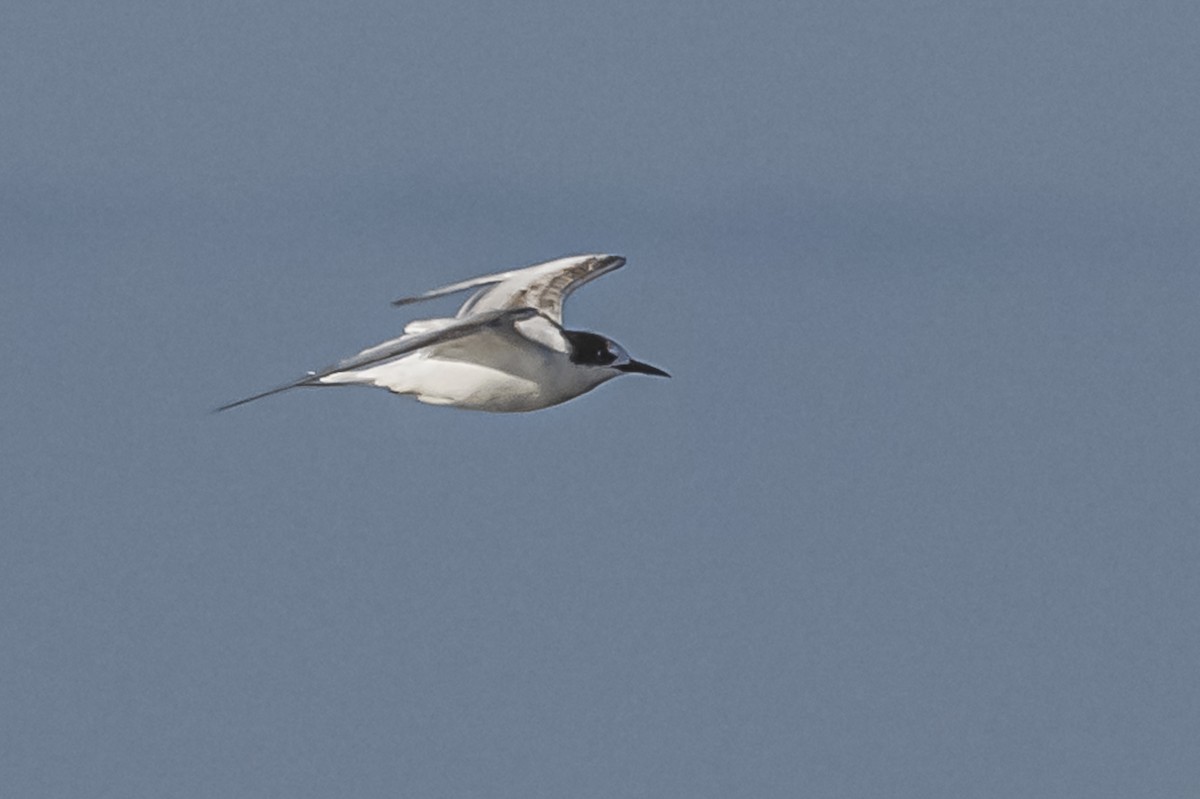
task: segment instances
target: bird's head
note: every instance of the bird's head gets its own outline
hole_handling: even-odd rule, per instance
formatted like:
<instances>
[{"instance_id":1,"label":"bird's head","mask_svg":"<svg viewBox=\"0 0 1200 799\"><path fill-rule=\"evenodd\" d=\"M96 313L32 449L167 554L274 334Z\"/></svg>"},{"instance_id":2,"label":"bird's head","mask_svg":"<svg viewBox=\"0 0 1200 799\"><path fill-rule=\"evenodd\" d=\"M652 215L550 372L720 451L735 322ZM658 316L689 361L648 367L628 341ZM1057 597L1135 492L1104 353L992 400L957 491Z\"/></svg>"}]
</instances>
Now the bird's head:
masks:
<instances>
[{"instance_id":1,"label":"bird's head","mask_svg":"<svg viewBox=\"0 0 1200 799\"><path fill-rule=\"evenodd\" d=\"M604 371L606 380L624 373L636 373L666 377L671 377L668 373L654 366L633 359L623 347L614 341L598 334L580 331L563 331L572 348L570 358L573 363Z\"/></svg>"}]
</instances>

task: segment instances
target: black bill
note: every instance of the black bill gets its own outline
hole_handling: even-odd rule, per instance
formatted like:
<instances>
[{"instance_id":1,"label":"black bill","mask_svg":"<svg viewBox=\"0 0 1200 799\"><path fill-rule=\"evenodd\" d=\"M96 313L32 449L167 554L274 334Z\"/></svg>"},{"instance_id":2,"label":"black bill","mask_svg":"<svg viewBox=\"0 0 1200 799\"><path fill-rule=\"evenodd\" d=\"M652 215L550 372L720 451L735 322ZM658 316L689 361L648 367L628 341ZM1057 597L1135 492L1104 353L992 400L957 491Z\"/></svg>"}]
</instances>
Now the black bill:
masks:
<instances>
[{"instance_id":1,"label":"black bill","mask_svg":"<svg viewBox=\"0 0 1200 799\"><path fill-rule=\"evenodd\" d=\"M632 360L627 363L615 366L618 370L631 373L638 373L657 376L670 377L668 373L658 368L648 364L634 360Z\"/></svg>"}]
</instances>

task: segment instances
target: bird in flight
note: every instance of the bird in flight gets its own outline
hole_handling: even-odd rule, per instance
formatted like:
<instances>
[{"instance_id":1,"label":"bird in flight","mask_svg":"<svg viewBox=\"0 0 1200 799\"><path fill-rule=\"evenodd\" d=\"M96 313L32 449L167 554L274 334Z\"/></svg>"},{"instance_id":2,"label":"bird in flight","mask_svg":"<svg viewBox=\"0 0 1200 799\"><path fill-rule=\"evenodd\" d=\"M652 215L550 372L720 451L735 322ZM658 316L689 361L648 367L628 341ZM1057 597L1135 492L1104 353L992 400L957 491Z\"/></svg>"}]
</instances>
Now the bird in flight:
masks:
<instances>
[{"instance_id":1,"label":"bird in flight","mask_svg":"<svg viewBox=\"0 0 1200 799\"><path fill-rule=\"evenodd\" d=\"M527 412L553 406L575 398L620 375L634 373L670 377L665 371L631 358L618 343L595 333L564 329L562 319L563 304L570 293L583 284L624 265L626 259L617 255L594 254L566 257L523 268L474 278L394 301L399 306L477 288L454 317L414 320L405 327L403 335L369 348L349 358L278 387L219 407L219 412L294 388L335 385L369 385L414 397L423 403L490 412Z\"/></svg>"}]
</instances>

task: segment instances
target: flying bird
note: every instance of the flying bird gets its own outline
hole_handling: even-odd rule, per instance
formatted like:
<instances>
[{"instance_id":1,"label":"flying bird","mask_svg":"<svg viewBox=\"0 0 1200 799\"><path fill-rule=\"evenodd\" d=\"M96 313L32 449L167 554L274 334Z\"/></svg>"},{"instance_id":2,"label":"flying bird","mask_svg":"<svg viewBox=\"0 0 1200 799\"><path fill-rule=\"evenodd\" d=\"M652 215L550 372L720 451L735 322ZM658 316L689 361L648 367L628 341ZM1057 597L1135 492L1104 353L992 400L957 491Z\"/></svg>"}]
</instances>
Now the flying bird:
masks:
<instances>
[{"instance_id":1,"label":"flying bird","mask_svg":"<svg viewBox=\"0 0 1200 799\"><path fill-rule=\"evenodd\" d=\"M519 269L474 278L394 301L399 306L477 288L454 317L413 320L404 329L404 334L286 384L219 407L219 412L294 388L336 385L365 385L385 388L397 394L411 395L423 403L490 412L526 412L554 406L581 395L618 376L633 373L670 377L664 370L633 359L618 343L599 334L563 328L563 303L576 288L625 264L625 258L615 255L595 254L566 257Z\"/></svg>"}]
</instances>

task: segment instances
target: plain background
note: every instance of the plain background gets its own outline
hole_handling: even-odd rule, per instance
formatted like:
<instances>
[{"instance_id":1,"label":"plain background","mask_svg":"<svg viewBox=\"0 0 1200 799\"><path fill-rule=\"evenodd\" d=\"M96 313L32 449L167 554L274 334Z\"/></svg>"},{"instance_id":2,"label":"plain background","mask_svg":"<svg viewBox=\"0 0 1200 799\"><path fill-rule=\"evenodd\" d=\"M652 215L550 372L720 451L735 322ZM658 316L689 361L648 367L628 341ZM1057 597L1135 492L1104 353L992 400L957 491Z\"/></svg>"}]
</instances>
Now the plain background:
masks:
<instances>
[{"instance_id":1,"label":"plain background","mask_svg":"<svg viewBox=\"0 0 1200 799\"><path fill-rule=\"evenodd\" d=\"M1156 0L1086 2L289 3L7 2L0 12L0 794L15 797L1189 797L1200 791L1200 408L1200 145L1200 5ZM368 389L297 391L216 416L209 410L395 335L412 312L450 313L454 300L398 311L389 299L481 273L592 250L627 255L630 265L572 298L567 322L610 335L675 379L623 378L569 404L533 415L495 416L437 409Z\"/></svg>"}]
</instances>

